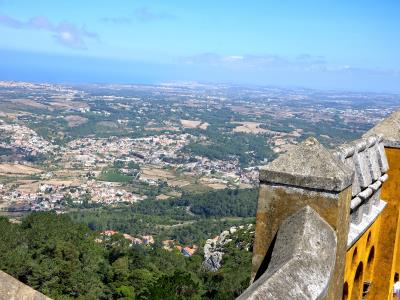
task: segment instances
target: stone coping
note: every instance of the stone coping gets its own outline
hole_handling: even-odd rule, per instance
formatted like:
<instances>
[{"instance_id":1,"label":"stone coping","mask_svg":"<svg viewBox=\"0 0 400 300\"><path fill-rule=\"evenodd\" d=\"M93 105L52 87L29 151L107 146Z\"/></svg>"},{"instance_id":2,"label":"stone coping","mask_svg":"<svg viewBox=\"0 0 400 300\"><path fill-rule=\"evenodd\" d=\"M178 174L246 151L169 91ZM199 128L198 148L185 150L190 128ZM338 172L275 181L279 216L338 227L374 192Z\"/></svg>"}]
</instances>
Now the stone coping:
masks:
<instances>
[{"instance_id":1,"label":"stone coping","mask_svg":"<svg viewBox=\"0 0 400 300\"><path fill-rule=\"evenodd\" d=\"M243 300L248 299L252 300L261 299L323 299L327 292L331 277L335 264L337 242L335 233L333 229L326 221L321 218L317 212L310 207L306 206L287 218L281 225L278 231L270 262L265 273L257 280L240 296L236 299Z\"/></svg>"},{"instance_id":2,"label":"stone coping","mask_svg":"<svg viewBox=\"0 0 400 300\"><path fill-rule=\"evenodd\" d=\"M375 135L380 134L384 136L383 140L386 147L400 148L400 110L391 114L391 115L380 122L375 126L364 134L364 137L367 137L371 135Z\"/></svg>"},{"instance_id":3,"label":"stone coping","mask_svg":"<svg viewBox=\"0 0 400 300\"><path fill-rule=\"evenodd\" d=\"M290 151L280 156L275 160L260 169L260 182L267 183L280 184L313 189L329 191L340 192L352 184L354 172L344 164L333 156L329 151L314 138L308 138Z\"/></svg>"},{"instance_id":4,"label":"stone coping","mask_svg":"<svg viewBox=\"0 0 400 300\"><path fill-rule=\"evenodd\" d=\"M386 206L387 205L385 201L381 200L380 199L379 203L371 206L371 211L367 214L363 214L360 224L350 223L347 245L347 249L351 248L358 240L368 229L375 221L382 212Z\"/></svg>"}]
</instances>

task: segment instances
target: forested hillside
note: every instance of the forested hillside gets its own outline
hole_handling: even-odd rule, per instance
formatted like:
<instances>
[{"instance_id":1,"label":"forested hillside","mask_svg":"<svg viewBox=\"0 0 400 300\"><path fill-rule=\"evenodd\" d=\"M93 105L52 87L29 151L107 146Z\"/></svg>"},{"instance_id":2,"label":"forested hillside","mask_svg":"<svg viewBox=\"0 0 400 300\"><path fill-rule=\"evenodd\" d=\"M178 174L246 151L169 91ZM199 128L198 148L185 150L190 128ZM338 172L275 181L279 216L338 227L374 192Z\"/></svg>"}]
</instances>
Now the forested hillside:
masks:
<instances>
[{"instance_id":1,"label":"forested hillside","mask_svg":"<svg viewBox=\"0 0 400 300\"><path fill-rule=\"evenodd\" d=\"M84 225L74 223L69 216L52 213L33 213L23 219L21 224L10 223L6 217L0 218L0 268L25 283L55 299L234 299L248 286L251 262L251 252L236 246L240 244L239 237L226 245L223 265L221 269L214 273L208 272L202 267L203 256L201 251L191 257L185 257L176 251L166 251L157 244L149 246L132 246L120 235L115 235L101 242L98 241L99 234Z\"/></svg>"},{"instance_id":2,"label":"forested hillside","mask_svg":"<svg viewBox=\"0 0 400 300\"><path fill-rule=\"evenodd\" d=\"M134 235L143 234L154 234L161 240L166 239L175 239L183 243L197 243L213 237L230 226L253 223L256 212L257 194L257 189L248 189L234 190L226 189L197 194L187 193L176 199L159 201L155 200L145 200L132 205L112 207L105 207L86 209L80 209L75 212L70 213L72 219L79 223L84 223L94 230L104 230L111 229Z\"/></svg>"}]
</instances>

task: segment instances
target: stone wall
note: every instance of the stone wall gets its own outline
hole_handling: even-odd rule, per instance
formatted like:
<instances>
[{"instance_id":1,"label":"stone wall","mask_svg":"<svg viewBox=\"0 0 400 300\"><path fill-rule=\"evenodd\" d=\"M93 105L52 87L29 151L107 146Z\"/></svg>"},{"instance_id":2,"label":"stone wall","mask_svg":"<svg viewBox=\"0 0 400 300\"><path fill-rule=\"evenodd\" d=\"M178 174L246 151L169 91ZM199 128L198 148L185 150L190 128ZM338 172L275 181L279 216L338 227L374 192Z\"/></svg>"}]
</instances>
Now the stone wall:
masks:
<instances>
[{"instance_id":1,"label":"stone wall","mask_svg":"<svg viewBox=\"0 0 400 300\"><path fill-rule=\"evenodd\" d=\"M260 185L257 215L255 240L253 254L252 279L253 283L239 299L342 299L343 293L346 298L351 289L358 295L366 295L374 273L371 267L377 265L380 261L368 264L367 275L359 280L355 288L347 282L344 287L344 277L355 277L360 271L355 269L360 266L351 262L349 251L354 252L356 242L364 242L362 256L366 253L365 260L374 259L375 251L379 255L384 252L379 245L379 229L380 219L385 224L383 214L387 205L387 199L381 200L381 193L390 174L387 156L388 148L398 147L400 161L400 112L396 112L382 123L387 125L379 124L361 139L342 145L330 152L313 138L308 139L260 170ZM298 239L297 232L292 232L282 229L297 211L301 211L306 207L310 208L333 229L334 237L330 236L330 243L335 245L335 259L326 261L331 271L323 275L318 268L321 257L312 257L304 247L297 248L296 259L308 261L308 270L289 260L279 268L277 252L286 251L286 255L293 253L293 244L288 243L285 249L278 243L283 230L294 239ZM392 269L400 265L400 259L393 259L393 253L400 253L400 236L396 220L394 225L388 227L394 227L389 247L393 250L391 255ZM313 278L316 272L325 277L310 283L306 280L299 280L300 275ZM295 284L279 276L282 272L287 274L287 265L290 265L289 279L297 280ZM315 236L320 236L319 227L309 228ZM284 289L294 291L292 295L282 294ZM307 292L311 283L317 293ZM399 206L396 207L394 214L399 216ZM399 182L400 176L392 180ZM316 260L310 264L309 259ZM360 257L355 260L361 263ZM372 240L371 232L375 233ZM397 183L394 188L400 187ZM307 235L303 232L305 240Z\"/></svg>"},{"instance_id":2,"label":"stone wall","mask_svg":"<svg viewBox=\"0 0 400 300\"><path fill-rule=\"evenodd\" d=\"M265 273L238 298L239 300L251 299L321 299L326 295L329 285L329 281L333 271L335 263L336 251L336 234L332 227L320 217L318 213L309 206L306 206L286 219L281 225L278 231L277 236L270 263Z\"/></svg>"},{"instance_id":3,"label":"stone wall","mask_svg":"<svg viewBox=\"0 0 400 300\"><path fill-rule=\"evenodd\" d=\"M350 223L347 247L350 248L371 225L381 213L386 206L386 202L381 199L381 189L382 185L388 178L387 174L389 167L384 148L383 139L382 135L375 136L373 135L366 138L362 138L351 143L340 146L338 151L334 152L334 155L351 169L354 170L355 174L352 184L352 198L350 206Z\"/></svg>"},{"instance_id":4,"label":"stone wall","mask_svg":"<svg viewBox=\"0 0 400 300\"><path fill-rule=\"evenodd\" d=\"M320 217L332 227L336 236L335 242L336 246L335 258L332 262L332 272L327 280L329 284L327 290L326 299L340 299L343 283L344 270L348 236L350 211L350 204L352 195L351 188L354 172L324 147L315 138L309 138L290 151L282 155L260 170L260 185L256 224L255 241L253 249L252 277L257 283L273 262L269 253L273 252L274 246L273 242L280 227L289 216L305 207L309 206L318 213ZM311 299L306 297L300 297L297 299ZM313 229L318 232L318 227ZM322 285L322 280L317 282Z\"/></svg>"},{"instance_id":5,"label":"stone wall","mask_svg":"<svg viewBox=\"0 0 400 300\"><path fill-rule=\"evenodd\" d=\"M0 272L0 300L51 300L51 299L39 292L26 285L9 275L1 271Z\"/></svg>"}]
</instances>

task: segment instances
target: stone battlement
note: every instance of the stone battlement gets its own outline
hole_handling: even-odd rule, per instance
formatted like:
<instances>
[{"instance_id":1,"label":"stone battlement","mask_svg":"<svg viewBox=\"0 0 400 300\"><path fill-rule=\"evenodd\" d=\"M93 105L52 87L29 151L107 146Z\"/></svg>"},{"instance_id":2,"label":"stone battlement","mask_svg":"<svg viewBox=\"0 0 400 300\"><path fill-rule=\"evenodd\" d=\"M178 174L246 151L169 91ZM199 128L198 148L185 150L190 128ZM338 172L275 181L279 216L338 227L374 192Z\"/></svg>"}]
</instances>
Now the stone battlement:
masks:
<instances>
[{"instance_id":1,"label":"stone battlement","mask_svg":"<svg viewBox=\"0 0 400 300\"><path fill-rule=\"evenodd\" d=\"M352 197L350 205L350 225L347 246L349 249L371 225L385 208L386 204L381 198L381 189L382 185L388 178L387 172L389 168L384 148L383 135L371 135L371 136L357 140L351 143L340 146L338 150L332 153L336 157L352 170L354 170L354 178L352 184Z\"/></svg>"},{"instance_id":2,"label":"stone battlement","mask_svg":"<svg viewBox=\"0 0 400 300\"><path fill-rule=\"evenodd\" d=\"M309 138L290 151L282 155L260 170L260 187L257 214L255 242L253 252L252 284L238 299L362 299L390 299L394 277L400 273L400 261L398 262L400 235L397 229L399 220L400 196L400 111L394 113L365 134L361 139L340 146L330 152L314 138ZM302 229L302 225L307 224L307 230L299 230L288 225L303 217L311 218L296 226ZM381 231L379 226L385 226Z\"/></svg>"}]
</instances>

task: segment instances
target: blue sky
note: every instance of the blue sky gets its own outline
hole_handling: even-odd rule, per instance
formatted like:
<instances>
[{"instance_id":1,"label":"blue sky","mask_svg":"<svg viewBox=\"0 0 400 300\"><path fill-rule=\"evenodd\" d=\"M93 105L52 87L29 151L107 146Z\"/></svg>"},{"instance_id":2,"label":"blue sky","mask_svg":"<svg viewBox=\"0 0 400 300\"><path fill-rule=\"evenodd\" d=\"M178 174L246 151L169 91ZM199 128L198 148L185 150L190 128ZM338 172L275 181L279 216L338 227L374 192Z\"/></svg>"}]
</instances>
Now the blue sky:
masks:
<instances>
[{"instance_id":1,"label":"blue sky","mask_svg":"<svg viewBox=\"0 0 400 300\"><path fill-rule=\"evenodd\" d=\"M167 81L184 80L208 82L229 82L243 84L313 87L313 88L400 92L400 1L392 0L371 1L367 0L337 1L314 0L260 1L251 0L243 1L207 0L197 1L159 0L114 0L82 1L0 0L0 79L66 82L158 83Z\"/></svg>"}]
</instances>

